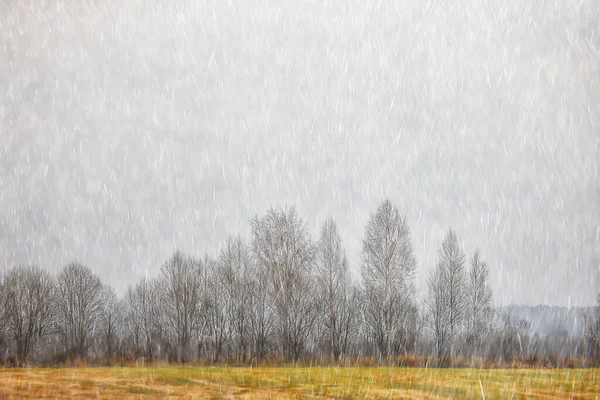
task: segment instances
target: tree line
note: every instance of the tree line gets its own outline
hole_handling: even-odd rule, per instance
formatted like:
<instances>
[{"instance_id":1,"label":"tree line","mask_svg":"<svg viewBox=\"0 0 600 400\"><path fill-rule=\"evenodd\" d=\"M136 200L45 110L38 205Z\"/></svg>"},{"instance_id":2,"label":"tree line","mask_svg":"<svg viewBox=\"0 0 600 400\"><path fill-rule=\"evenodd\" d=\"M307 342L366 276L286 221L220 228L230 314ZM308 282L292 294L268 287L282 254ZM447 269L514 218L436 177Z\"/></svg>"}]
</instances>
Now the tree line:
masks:
<instances>
[{"instance_id":1,"label":"tree line","mask_svg":"<svg viewBox=\"0 0 600 400\"><path fill-rule=\"evenodd\" d=\"M135 360L185 362L205 359L217 362L260 363L267 359L295 362L308 358L312 361L343 363L365 359L381 363L406 363L415 359L433 366L454 365L458 363L536 361L559 355L597 362L600 357L600 307L583 321L581 338L541 338L531 334L529 325L494 307L488 279L489 267L478 250L470 258L462 251L456 233L450 229L441 244L434 269L428 278L426 299L418 301L414 283L417 264L409 226L398 210L389 200L385 200L370 217L365 229L361 253L360 280L353 279L339 231L333 218L326 220L316 241L311 238L306 223L293 208L272 209L250 221L251 237L249 243L239 236L228 238L217 254L195 259L177 250L162 266L159 275L152 279L143 279L130 287L122 298L79 260L69 263L55 276L36 266L17 266L6 272L0 287L0 359L15 365L34 363L61 363L75 358L93 361Z\"/></svg>"}]
</instances>

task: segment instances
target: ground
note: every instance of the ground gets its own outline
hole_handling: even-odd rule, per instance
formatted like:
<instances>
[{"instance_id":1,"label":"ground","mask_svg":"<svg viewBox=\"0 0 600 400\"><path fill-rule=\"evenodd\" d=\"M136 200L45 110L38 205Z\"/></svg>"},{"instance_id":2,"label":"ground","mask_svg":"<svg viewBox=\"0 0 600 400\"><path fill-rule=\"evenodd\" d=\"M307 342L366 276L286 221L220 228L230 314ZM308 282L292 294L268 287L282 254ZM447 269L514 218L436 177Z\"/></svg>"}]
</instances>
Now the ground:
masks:
<instances>
[{"instance_id":1,"label":"ground","mask_svg":"<svg viewBox=\"0 0 600 400\"><path fill-rule=\"evenodd\" d=\"M370 367L262 367L258 368L238 367L201 367L157 366L153 367L102 367L46 369L40 368L0 370L0 397L38 398L43 397L119 398L162 397L201 398L284 399L311 398L356 399L448 398L469 399L521 398L536 399L572 398L583 399L600 399L600 369L442 369Z\"/></svg>"}]
</instances>

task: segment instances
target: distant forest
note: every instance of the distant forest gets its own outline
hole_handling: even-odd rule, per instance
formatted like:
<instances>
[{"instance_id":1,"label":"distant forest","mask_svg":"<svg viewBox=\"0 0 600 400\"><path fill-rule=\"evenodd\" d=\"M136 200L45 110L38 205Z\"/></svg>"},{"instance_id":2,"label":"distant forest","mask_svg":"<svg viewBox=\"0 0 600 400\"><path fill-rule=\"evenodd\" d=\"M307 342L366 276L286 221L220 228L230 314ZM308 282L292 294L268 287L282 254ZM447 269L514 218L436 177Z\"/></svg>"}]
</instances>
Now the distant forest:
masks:
<instances>
[{"instance_id":1,"label":"distant forest","mask_svg":"<svg viewBox=\"0 0 600 400\"><path fill-rule=\"evenodd\" d=\"M331 218L323 224L317 241L310 237L305 221L292 208L272 209L250 221L251 237L249 242L238 236L229 237L218 254L195 258L177 251L164 262L159 277L143 280L128 289L123 298L80 261L72 261L55 276L37 266L16 266L7 271L0 286L0 361L6 365L62 365L77 362L93 363L164 362L222 362L250 365L280 362L449 366L592 366L600 362L600 292L597 297L598 305L583 316L578 330L542 335L535 333L527 320L514 317L513 309L494 308L488 266L479 251L465 255L453 230L448 231L438 251L437 264L428 279L427 297L421 304L417 299L414 282L417 265L409 226L396 207L387 199L371 214L363 235L359 282L353 280L336 222Z\"/></svg>"}]
</instances>

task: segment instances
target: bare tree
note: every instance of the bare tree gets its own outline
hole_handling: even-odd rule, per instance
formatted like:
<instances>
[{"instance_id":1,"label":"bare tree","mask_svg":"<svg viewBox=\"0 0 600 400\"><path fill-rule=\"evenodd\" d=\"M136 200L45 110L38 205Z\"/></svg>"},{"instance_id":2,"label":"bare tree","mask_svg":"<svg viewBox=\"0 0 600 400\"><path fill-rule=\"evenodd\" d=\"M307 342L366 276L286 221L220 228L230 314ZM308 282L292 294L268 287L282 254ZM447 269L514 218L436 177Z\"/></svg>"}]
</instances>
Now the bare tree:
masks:
<instances>
[{"instance_id":1,"label":"bare tree","mask_svg":"<svg viewBox=\"0 0 600 400\"><path fill-rule=\"evenodd\" d=\"M277 323L278 333L284 356L290 360L298 360L304 350L305 345L314 327L315 313L317 305L317 300L311 291L313 284L313 273L314 249L304 221L298 217L294 208L282 210L270 209L264 217L260 218L256 217L251 221L252 235L252 247L257 260L267 268L271 282L271 297L277 316Z\"/></svg>"},{"instance_id":2,"label":"bare tree","mask_svg":"<svg viewBox=\"0 0 600 400\"><path fill-rule=\"evenodd\" d=\"M102 296L103 286L98 276L87 267L79 262L72 262L65 267L58 276L58 294L57 298L58 314L58 328L63 340L67 352L73 352L82 357L86 355L89 345L102 310Z\"/></svg>"},{"instance_id":3,"label":"bare tree","mask_svg":"<svg viewBox=\"0 0 600 400\"><path fill-rule=\"evenodd\" d=\"M406 220L402 218L398 210L389 200L385 200L371 217L367 225L362 247L362 275L366 298L365 311L365 319L377 343L380 355L388 359L394 352L405 351L405 338L400 336L403 330L406 314L412 307L414 295L413 281L416 265L416 260L411 242L410 231Z\"/></svg>"},{"instance_id":4,"label":"bare tree","mask_svg":"<svg viewBox=\"0 0 600 400\"><path fill-rule=\"evenodd\" d=\"M8 318L5 313L6 309L4 307L0 309L0 349L5 349L7 345L8 335L7 330L7 320ZM0 304L4 305L4 301L5 293L3 282L5 277L0 277ZM0 352L0 364L4 364L4 360L5 352Z\"/></svg>"},{"instance_id":5,"label":"bare tree","mask_svg":"<svg viewBox=\"0 0 600 400\"><path fill-rule=\"evenodd\" d=\"M213 362L219 361L224 344L228 338L230 331L230 317L233 307L233 302L228 292L227 283L224 276L225 273L223 265L218 261L206 256L205 258L203 270L205 274L203 279L204 287L204 303L206 327L208 330L213 352Z\"/></svg>"},{"instance_id":6,"label":"bare tree","mask_svg":"<svg viewBox=\"0 0 600 400\"><path fill-rule=\"evenodd\" d=\"M411 302L404 313L404 323L401 325L402 329L400 335L403 339L403 345L407 353L415 350L423 325L422 320L423 317L416 302Z\"/></svg>"},{"instance_id":7,"label":"bare tree","mask_svg":"<svg viewBox=\"0 0 600 400\"><path fill-rule=\"evenodd\" d=\"M529 350L530 339L531 335L531 323L524 319L520 319L516 324L516 333L519 347L518 354L521 358L522 357L527 354Z\"/></svg>"},{"instance_id":8,"label":"bare tree","mask_svg":"<svg viewBox=\"0 0 600 400\"><path fill-rule=\"evenodd\" d=\"M500 356L503 361L512 361L516 358L522 356L526 353L528 347L530 335L531 326L529 322L523 319L517 320L513 317L510 308L509 310L500 313L501 323L499 333Z\"/></svg>"},{"instance_id":9,"label":"bare tree","mask_svg":"<svg viewBox=\"0 0 600 400\"><path fill-rule=\"evenodd\" d=\"M149 361L155 357L154 351L159 334L160 327L158 321L159 315L159 289L158 284L155 280L151 280L144 278L133 288L129 288L125 296L126 308L125 314L126 318L124 326L136 356L143 354Z\"/></svg>"},{"instance_id":10,"label":"bare tree","mask_svg":"<svg viewBox=\"0 0 600 400\"><path fill-rule=\"evenodd\" d=\"M262 360L267 353L270 343L270 339L273 333L276 315L273 305L271 301L272 285L268 268L262 264L252 263L252 272L249 277L248 286L249 297L248 297L250 332L251 332L252 352L258 362Z\"/></svg>"},{"instance_id":11,"label":"bare tree","mask_svg":"<svg viewBox=\"0 0 600 400\"><path fill-rule=\"evenodd\" d=\"M54 311L55 282L49 273L35 266L19 266L10 270L3 279L2 292L2 302L3 312L1 316L7 327L8 337L15 342L18 363L22 365L26 362L28 356L38 342L49 333L53 319Z\"/></svg>"},{"instance_id":12,"label":"bare tree","mask_svg":"<svg viewBox=\"0 0 600 400\"><path fill-rule=\"evenodd\" d=\"M252 263L250 250L241 237L228 238L220 254L221 276L225 284L226 295L228 300L229 324L234 342L236 356L239 361L244 361L246 355L250 339L249 326L251 297L249 277L251 270Z\"/></svg>"},{"instance_id":13,"label":"bare tree","mask_svg":"<svg viewBox=\"0 0 600 400\"><path fill-rule=\"evenodd\" d=\"M442 248L439 255L439 265L445 272L443 275L446 280L445 284L447 292L448 304L448 321L450 328L450 356L454 357L454 348L457 335L458 336L465 308L465 273L464 268L465 260L465 256L460 248L456 234L453 230L450 230L442 244Z\"/></svg>"},{"instance_id":14,"label":"bare tree","mask_svg":"<svg viewBox=\"0 0 600 400\"><path fill-rule=\"evenodd\" d=\"M348 286L341 293L333 313L337 315L336 322L336 330L334 346L335 344L338 348L339 357L344 357L351 351L351 347L356 344L356 341L359 336L361 327L361 314L360 310L362 306L360 302L361 298L360 293L360 288L352 282L348 282Z\"/></svg>"},{"instance_id":15,"label":"bare tree","mask_svg":"<svg viewBox=\"0 0 600 400\"><path fill-rule=\"evenodd\" d=\"M583 325L583 330L587 355L591 358L593 362L600 362L600 291L596 298L596 306L594 311L590 315L585 315Z\"/></svg>"},{"instance_id":16,"label":"bare tree","mask_svg":"<svg viewBox=\"0 0 600 400\"><path fill-rule=\"evenodd\" d=\"M466 337L467 343L472 353L474 353L482 337L488 329L489 320L491 315L492 307L492 292L488 282L489 271L486 262L481 259L479 251L476 250L471 260L466 292Z\"/></svg>"},{"instance_id":17,"label":"bare tree","mask_svg":"<svg viewBox=\"0 0 600 400\"><path fill-rule=\"evenodd\" d=\"M125 314L125 305L123 301L118 298L113 287L109 286L105 286L102 297L102 304L100 320L100 325L101 337L104 348L105 356L110 360L118 348L123 332L123 326Z\"/></svg>"},{"instance_id":18,"label":"bare tree","mask_svg":"<svg viewBox=\"0 0 600 400\"><path fill-rule=\"evenodd\" d=\"M436 267L428 282L429 290L428 306L430 314L431 324L435 337L437 355L442 361L448 355L452 358L455 352L455 343L463 321L466 304L465 275L464 267L465 256L460 248L455 232L451 229L447 234L438 253L438 259Z\"/></svg>"},{"instance_id":19,"label":"bare tree","mask_svg":"<svg viewBox=\"0 0 600 400\"><path fill-rule=\"evenodd\" d=\"M178 251L163 265L161 270L160 291L161 310L165 319L165 329L170 339L170 343L174 345L175 355L178 362L188 362L192 356L191 340L197 336L201 328L202 297L201 292L201 278L202 274L201 267L199 262Z\"/></svg>"},{"instance_id":20,"label":"bare tree","mask_svg":"<svg viewBox=\"0 0 600 400\"><path fill-rule=\"evenodd\" d=\"M350 327L353 321L350 317L352 311L351 307L353 286L346 256L336 224L332 217L325 221L321 231L317 249L316 265L317 269L317 282L320 288L321 300L321 308L324 312L324 326L328 336L329 349L332 359L336 362L345 352L351 331Z\"/></svg>"},{"instance_id":21,"label":"bare tree","mask_svg":"<svg viewBox=\"0 0 600 400\"><path fill-rule=\"evenodd\" d=\"M429 315L429 325L433 333L435 354L438 359L438 365L442 364L448 355L450 339L448 297L446 285L445 269L437 267L428 279L428 289L427 308Z\"/></svg>"},{"instance_id":22,"label":"bare tree","mask_svg":"<svg viewBox=\"0 0 600 400\"><path fill-rule=\"evenodd\" d=\"M147 281L144 279L133 288L130 286L127 291L125 297L125 305L124 332L126 343L126 347L136 359L143 351L142 349L144 341L143 332L143 315L144 315L137 288L141 284L143 284Z\"/></svg>"}]
</instances>

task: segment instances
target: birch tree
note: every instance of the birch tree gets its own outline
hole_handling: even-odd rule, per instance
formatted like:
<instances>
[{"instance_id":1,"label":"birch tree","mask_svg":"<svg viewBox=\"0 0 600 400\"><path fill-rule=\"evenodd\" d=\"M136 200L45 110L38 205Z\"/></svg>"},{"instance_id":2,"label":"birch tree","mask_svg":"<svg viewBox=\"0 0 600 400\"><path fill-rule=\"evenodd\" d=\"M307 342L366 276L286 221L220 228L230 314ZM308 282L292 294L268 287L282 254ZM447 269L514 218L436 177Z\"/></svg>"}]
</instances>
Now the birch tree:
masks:
<instances>
[{"instance_id":1,"label":"birch tree","mask_svg":"<svg viewBox=\"0 0 600 400\"><path fill-rule=\"evenodd\" d=\"M317 251L316 263L317 269L317 281L319 286L321 309L324 316L324 327L328 337L329 351L332 359L336 362L345 352L351 331L351 325L353 321L352 315L353 285L344 248L334 220L330 218L325 221L321 231Z\"/></svg>"},{"instance_id":2,"label":"birch tree","mask_svg":"<svg viewBox=\"0 0 600 400\"><path fill-rule=\"evenodd\" d=\"M489 320L492 310L492 292L488 282L489 269L486 262L482 260L479 251L476 250L470 262L470 267L467 279L466 300L466 341L473 355L482 337L488 329Z\"/></svg>"},{"instance_id":3,"label":"birch tree","mask_svg":"<svg viewBox=\"0 0 600 400\"><path fill-rule=\"evenodd\" d=\"M460 330L465 308L465 274L464 270L465 256L459 246L457 237L455 232L452 229L448 234L442 245L440 257L440 263L445 270L446 282L448 293L448 311L450 330L450 356L453 357L456 340Z\"/></svg>"},{"instance_id":4,"label":"birch tree","mask_svg":"<svg viewBox=\"0 0 600 400\"><path fill-rule=\"evenodd\" d=\"M460 248L456 234L453 230L449 230L439 251L437 265L428 283L429 291L428 307L431 314L432 327L434 332L438 357L444 357L448 354L452 359L457 336L460 332L466 306L465 273L464 268L465 256Z\"/></svg>"},{"instance_id":5,"label":"birch tree","mask_svg":"<svg viewBox=\"0 0 600 400\"><path fill-rule=\"evenodd\" d=\"M434 347L435 355L438 360L438 365L442 365L448 354L450 331L448 322L449 320L448 295L446 288L446 283L445 270L438 266L428 279L428 293L427 304L429 325L433 333L434 341Z\"/></svg>"},{"instance_id":6,"label":"birch tree","mask_svg":"<svg viewBox=\"0 0 600 400\"><path fill-rule=\"evenodd\" d=\"M413 280L415 273L416 261L411 240L410 230L406 221L395 206L389 200L384 200L368 221L362 246L362 266L361 271L365 294L365 320L374 337L377 344L380 356L388 359L392 354L405 350L405 338L401 336L406 315L410 310L414 300Z\"/></svg>"},{"instance_id":7,"label":"birch tree","mask_svg":"<svg viewBox=\"0 0 600 400\"><path fill-rule=\"evenodd\" d=\"M277 316L276 320L279 340L284 356L289 360L298 361L313 330L317 300L311 290L314 283L313 278L314 248L304 222L297 214L294 208L283 210L270 209L262 218L255 217L251 222L252 236L252 248L257 260L267 268L270 279L271 299Z\"/></svg>"}]
</instances>

